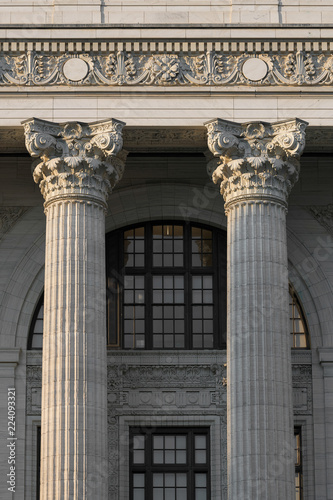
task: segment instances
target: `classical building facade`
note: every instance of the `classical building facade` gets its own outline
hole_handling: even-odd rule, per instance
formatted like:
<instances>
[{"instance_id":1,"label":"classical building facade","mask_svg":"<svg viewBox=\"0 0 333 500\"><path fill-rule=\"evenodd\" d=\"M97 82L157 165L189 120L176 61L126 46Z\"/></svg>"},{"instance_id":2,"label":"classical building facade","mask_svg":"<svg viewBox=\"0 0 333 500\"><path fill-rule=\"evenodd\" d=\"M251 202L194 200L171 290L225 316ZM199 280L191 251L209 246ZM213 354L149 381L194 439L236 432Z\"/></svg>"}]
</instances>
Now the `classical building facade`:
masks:
<instances>
[{"instance_id":1,"label":"classical building facade","mask_svg":"<svg viewBox=\"0 0 333 500\"><path fill-rule=\"evenodd\" d=\"M331 165L333 150L333 2L315 2L303 0L144 1L74 0L2 1L0 7L0 285L0 447L0 497L7 500L333 500L333 177Z\"/></svg>"}]
</instances>

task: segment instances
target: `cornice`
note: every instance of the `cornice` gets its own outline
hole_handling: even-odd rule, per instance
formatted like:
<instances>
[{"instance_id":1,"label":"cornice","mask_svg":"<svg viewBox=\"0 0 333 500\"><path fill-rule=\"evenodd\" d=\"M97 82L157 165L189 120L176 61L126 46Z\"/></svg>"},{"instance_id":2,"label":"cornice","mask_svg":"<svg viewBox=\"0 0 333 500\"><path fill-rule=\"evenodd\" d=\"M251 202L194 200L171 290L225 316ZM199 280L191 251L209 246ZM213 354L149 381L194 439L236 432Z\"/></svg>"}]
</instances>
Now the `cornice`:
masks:
<instances>
[{"instance_id":1,"label":"cornice","mask_svg":"<svg viewBox=\"0 0 333 500\"><path fill-rule=\"evenodd\" d=\"M197 87L228 88L243 86L256 89L265 88L298 88L333 87L333 42L322 40L243 40L239 38L235 40L211 40L205 41L176 39L169 41L134 40L128 41L96 40L92 42L52 40L46 41L8 41L0 42L0 87L39 88L43 87L73 88L88 89L94 87L120 88L147 87L193 88Z\"/></svg>"}]
</instances>

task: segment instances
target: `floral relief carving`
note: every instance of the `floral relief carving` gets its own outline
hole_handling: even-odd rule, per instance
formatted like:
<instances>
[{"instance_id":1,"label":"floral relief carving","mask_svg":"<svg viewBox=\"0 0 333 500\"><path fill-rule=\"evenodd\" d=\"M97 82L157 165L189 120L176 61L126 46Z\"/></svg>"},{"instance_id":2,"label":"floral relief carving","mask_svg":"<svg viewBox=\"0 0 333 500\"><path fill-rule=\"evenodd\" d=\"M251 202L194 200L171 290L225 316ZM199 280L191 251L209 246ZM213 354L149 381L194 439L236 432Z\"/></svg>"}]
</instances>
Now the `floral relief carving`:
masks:
<instances>
[{"instance_id":1,"label":"floral relief carving","mask_svg":"<svg viewBox=\"0 0 333 500\"><path fill-rule=\"evenodd\" d=\"M121 150L123 143L121 133L124 123L113 119L88 125L83 123L75 122L67 123L62 125L37 119L25 121L24 126L27 150L34 157L40 158L33 166L33 178L39 185L46 202L55 197L65 195L74 197L79 193L98 199L105 203L108 193L121 178L123 174L126 155Z\"/></svg>"},{"instance_id":2,"label":"floral relief carving","mask_svg":"<svg viewBox=\"0 0 333 500\"><path fill-rule=\"evenodd\" d=\"M333 57L330 53L299 51L290 52L285 54L270 52L256 54L244 53L231 53L212 50L192 53L184 51L155 53L151 52L118 50L102 54L93 52L71 53L54 53L31 51L17 55L11 53L0 55L0 85L7 86L72 85L76 86L103 85L109 86L128 85L185 85L189 86L198 85L222 85L281 86L333 85ZM246 77L242 70L244 62L253 58L261 59L267 65L267 73L258 81L253 81ZM78 80L72 80L65 75L64 66L70 59L80 59L87 64L87 72Z\"/></svg>"},{"instance_id":3,"label":"floral relief carving","mask_svg":"<svg viewBox=\"0 0 333 500\"><path fill-rule=\"evenodd\" d=\"M206 124L208 136L208 147L215 157L219 158L220 163L212 174L213 183L220 184L220 190L226 202L226 209L229 202L242 196L248 197L250 192L277 196L284 203L294 184L298 179L300 166L300 158L305 146L305 130L307 123L299 119L274 123L254 122L247 124L240 124L224 120L217 119L211 121Z\"/></svg>"}]
</instances>

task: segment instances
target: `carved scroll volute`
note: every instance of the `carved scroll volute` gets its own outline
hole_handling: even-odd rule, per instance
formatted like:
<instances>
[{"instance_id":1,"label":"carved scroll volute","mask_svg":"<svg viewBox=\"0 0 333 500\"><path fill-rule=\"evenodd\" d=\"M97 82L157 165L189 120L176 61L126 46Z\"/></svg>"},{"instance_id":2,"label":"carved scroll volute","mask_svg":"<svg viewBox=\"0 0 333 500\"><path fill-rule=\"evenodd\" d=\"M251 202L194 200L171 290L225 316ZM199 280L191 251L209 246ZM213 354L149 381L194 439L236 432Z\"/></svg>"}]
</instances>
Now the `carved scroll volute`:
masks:
<instances>
[{"instance_id":1,"label":"carved scroll volute","mask_svg":"<svg viewBox=\"0 0 333 500\"><path fill-rule=\"evenodd\" d=\"M293 186L298 179L300 166L300 157L305 147L305 130L308 122L297 119L275 123L255 122L239 124L224 120L218 119L206 123L208 138L208 147L215 157L219 158L219 164L212 174L213 183L220 184L220 189L226 203L226 208L233 202L254 198L266 199L273 198L286 206L287 198Z\"/></svg>"},{"instance_id":2,"label":"carved scroll volute","mask_svg":"<svg viewBox=\"0 0 333 500\"><path fill-rule=\"evenodd\" d=\"M123 151L122 129L125 123L114 119L89 124L74 122L59 124L33 118L24 122L25 138L27 149L32 157L39 158L33 165L33 178L40 188L45 200L45 206L56 199L65 198L89 198L106 206L106 201L108 194L119 181L123 174L127 152Z\"/></svg>"}]
</instances>

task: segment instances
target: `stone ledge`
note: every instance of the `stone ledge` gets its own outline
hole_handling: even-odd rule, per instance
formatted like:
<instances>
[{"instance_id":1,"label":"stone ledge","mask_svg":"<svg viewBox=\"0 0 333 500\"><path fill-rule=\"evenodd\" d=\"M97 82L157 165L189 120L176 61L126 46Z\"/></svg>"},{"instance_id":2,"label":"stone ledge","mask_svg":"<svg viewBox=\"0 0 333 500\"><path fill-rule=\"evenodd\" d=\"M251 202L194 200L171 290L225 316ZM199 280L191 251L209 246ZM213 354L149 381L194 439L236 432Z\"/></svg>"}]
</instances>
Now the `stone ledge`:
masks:
<instances>
[{"instance_id":1,"label":"stone ledge","mask_svg":"<svg viewBox=\"0 0 333 500\"><path fill-rule=\"evenodd\" d=\"M16 365L19 363L19 359L21 350L20 348L9 348L5 349L0 349L0 363L3 364L12 364Z\"/></svg>"}]
</instances>

